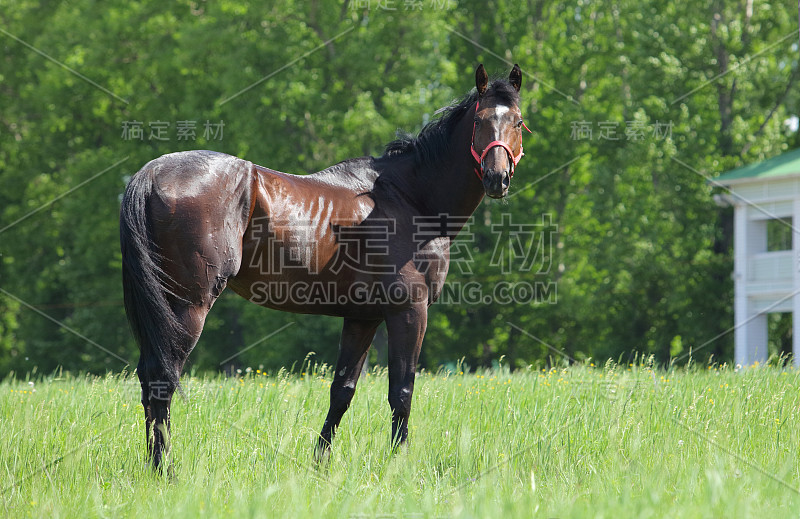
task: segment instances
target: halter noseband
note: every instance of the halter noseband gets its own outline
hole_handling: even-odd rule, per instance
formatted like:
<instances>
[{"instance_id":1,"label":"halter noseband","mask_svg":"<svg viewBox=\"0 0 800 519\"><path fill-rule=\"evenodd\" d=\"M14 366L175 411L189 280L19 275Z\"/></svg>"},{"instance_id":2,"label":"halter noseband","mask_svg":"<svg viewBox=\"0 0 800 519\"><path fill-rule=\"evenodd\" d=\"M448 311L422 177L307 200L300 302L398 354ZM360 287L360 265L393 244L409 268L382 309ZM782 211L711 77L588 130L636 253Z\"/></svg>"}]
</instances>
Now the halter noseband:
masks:
<instances>
[{"instance_id":1,"label":"halter noseband","mask_svg":"<svg viewBox=\"0 0 800 519\"><path fill-rule=\"evenodd\" d=\"M512 163L509 177L513 177L515 168L524 154L522 143L522 139L520 136L520 149L519 154L515 156L509 145L502 141L496 140L489 143L485 148L481 154L478 154L474 147L475 127L475 120L473 124L472 139L470 149L472 155L477 162L479 167L475 167L474 171L479 180L483 181L483 160L490 150L495 147L502 147L507 153ZM530 129L523 122L522 126L530 133L532 133ZM475 113L479 111L479 100L476 104Z\"/></svg>"}]
</instances>

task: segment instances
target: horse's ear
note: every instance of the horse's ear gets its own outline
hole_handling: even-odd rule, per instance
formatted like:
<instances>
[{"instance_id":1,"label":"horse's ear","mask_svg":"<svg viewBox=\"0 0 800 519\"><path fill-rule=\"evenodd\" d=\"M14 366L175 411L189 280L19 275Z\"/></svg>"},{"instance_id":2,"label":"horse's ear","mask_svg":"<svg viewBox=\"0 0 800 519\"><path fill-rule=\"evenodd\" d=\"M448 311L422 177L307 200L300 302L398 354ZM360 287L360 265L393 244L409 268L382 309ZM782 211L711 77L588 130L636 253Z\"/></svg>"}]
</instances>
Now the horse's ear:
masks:
<instances>
[{"instance_id":1,"label":"horse's ear","mask_svg":"<svg viewBox=\"0 0 800 519\"><path fill-rule=\"evenodd\" d=\"M488 75L483 65L484 64L480 64L476 70L475 77L476 81L476 85L477 91L479 96L483 95L487 89L488 85Z\"/></svg>"},{"instance_id":2,"label":"horse's ear","mask_svg":"<svg viewBox=\"0 0 800 519\"><path fill-rule=\"evenodd\" d=\"M514 64L509 76L509 81L514 88L518 91L520 90L521 86L522 79L522 75L521 70L518 64Z\"/></svg>"}]
</instances>

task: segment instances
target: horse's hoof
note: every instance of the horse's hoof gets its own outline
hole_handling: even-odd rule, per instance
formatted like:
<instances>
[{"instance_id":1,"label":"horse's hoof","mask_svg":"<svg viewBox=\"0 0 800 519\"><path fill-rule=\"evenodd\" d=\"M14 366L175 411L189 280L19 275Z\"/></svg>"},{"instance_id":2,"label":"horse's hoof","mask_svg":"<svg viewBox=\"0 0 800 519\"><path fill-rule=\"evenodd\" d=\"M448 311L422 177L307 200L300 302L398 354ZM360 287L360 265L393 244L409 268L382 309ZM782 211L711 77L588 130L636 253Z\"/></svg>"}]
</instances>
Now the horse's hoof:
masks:
<instances>
[{"instance_id":1,"label":"horse's hoof","mask_svg":"<svg viewBox=\"0 0 800 519\"><path fill-rule=\"evenodd\" d=\"M330 466L331 458L331 449L330 445L323 446L317 445L313 457L315 465L319 468L327 468Z\"/></svg>"}]
</instances>

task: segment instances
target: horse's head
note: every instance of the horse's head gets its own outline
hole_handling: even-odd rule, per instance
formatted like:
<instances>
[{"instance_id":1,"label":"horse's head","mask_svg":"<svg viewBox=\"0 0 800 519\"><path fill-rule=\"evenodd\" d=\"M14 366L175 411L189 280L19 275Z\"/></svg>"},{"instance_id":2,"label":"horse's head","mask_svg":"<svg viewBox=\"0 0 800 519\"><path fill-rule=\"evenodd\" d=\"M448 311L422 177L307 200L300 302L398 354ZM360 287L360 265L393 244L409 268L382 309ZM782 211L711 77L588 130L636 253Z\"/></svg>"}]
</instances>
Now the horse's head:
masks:
<instances>
[{"instance_id":1,"label":"horse's head","mask_svg":"<svg viewBox=\"0 0 800 519\"><path fill-rule=\"evenodd\" d=\"M477 163L475 171L482 182L487 195L492 198L503 198L508 192L510 181L516 165L522 156L522 130L528 128L524 125L519 104L519 92L522 79L520 67L515 64L509 75L508 82L495 82L490 89L488 76L482 64L476 69L476 84L478 95L475 113L471 152Z\"/></svg>"}]
</instances>

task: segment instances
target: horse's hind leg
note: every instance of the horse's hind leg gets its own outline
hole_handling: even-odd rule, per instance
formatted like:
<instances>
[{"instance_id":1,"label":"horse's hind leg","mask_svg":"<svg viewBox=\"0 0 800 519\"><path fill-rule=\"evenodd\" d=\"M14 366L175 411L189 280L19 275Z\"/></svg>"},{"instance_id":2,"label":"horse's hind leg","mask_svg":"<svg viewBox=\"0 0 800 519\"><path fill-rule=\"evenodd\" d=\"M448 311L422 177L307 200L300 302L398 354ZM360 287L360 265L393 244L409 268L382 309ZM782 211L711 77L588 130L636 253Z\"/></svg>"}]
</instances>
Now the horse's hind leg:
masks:
<instances>
[{"instance_id":1,"label":"horse's hind leg","mask_svg":"<svg viewBox=\"0 0 800 519\"><path fill-rule=\"evenodd\" d=\"M257 181L251 164L237 158L209 152L189 152L167 155L153 161L134 176L125 192L120 215L120 235L123 257L123 282L126 311L141 352L138 373L141 383L148 446L154 465L159 466L169 446L170 406L174 392L178 387L180 373L202 330L207 313L230 279L237 274L242 258L242 240L253 206L251 196Z\"/></svg>"},{"instance_id":2,"label":"horse's hind leg","mask_svg":"<svg viewBox=\"0 0 800 519\"><path fill-rule=\"evenodd\" d=\"M315 454L318 460L330 448L330 444L343 415L347 410L353 397L358 379L369 348L381 320L357 320L345 318L341 335L339 356L330 391L330 407L317 443Z\"/></svg>"},{"instance_id":3,"label":"horse's hind leg","mask_svg":"<svg viewBox=\"0 0 800 519\"><path fill-rule=\"evenodd\" d=\"M142 401L145 417L145 428L148 456L156 469L162 467L162 461L169 451L169 412L173 393L176 388L176 384L167 378L156 375L152 370L148 370L146 365L141 358L137 368L137 373L141 384L142 392Z\"/></svg>"},{"instance_id":4,"label":"horse's hind leg","mask_svg":"<svg viewBox=\"0 0 800 519\"><path fill-rule=\"evenodd\" d=\"M209 308L201 306L189 306L176 309L175 313L183 328L182 335L170 351L165 352L168 362L165 370L153 365L149 366L140 359L137 371L142 386L142 402L145 413L145 430L149 455L155 468L161 468L165 457L169 454L171 425L170 420L171 404L177 385L177 380L188 357L198 340Z\"/></svg>"}]
</instances>

